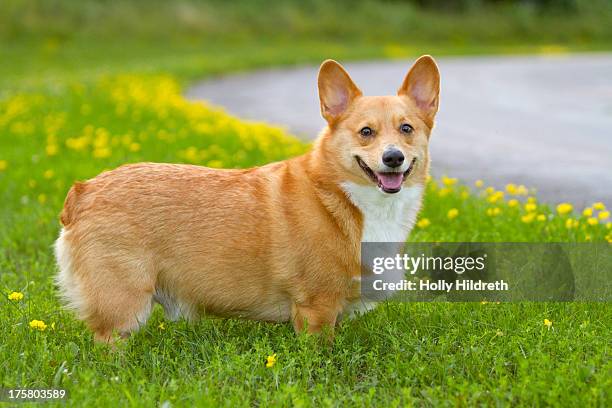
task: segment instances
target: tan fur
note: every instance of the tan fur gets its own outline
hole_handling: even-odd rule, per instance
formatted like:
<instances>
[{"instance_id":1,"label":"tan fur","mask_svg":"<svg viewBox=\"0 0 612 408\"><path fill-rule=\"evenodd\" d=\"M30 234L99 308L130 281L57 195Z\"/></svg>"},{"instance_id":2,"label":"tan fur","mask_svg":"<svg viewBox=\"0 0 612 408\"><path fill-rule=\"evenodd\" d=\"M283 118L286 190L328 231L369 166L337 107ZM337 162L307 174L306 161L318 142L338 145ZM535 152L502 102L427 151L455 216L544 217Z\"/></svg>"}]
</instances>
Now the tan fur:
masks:
<instances>
[{"instance_id":1,"label":"tan fur","mask_svg":"<svg viewBox=\"0 0 612 408\"><path fill-rule=\"evenodd\" d=\"M325 326L332 326L348 304L360 297L354 279L360 275L360 244L363 233L364 214L347 195L342 185L347 182L377 188L355 161L355 153L374 169L385 147L392 144L418 159L414 169L404 182L406 186L425 184L429 160L427 146L437 105L439 75L431 57L422 57L412 69L397 96L364 97L339 64L327 60L322 66L319 78L322 113L329 123L308 154L288 160L246 170L218 170L188 165L144 163L123 166L83 183L76 183L69 192L60 218L64 228L56 244L56 255L60 269L57 280L67 302L90 327L99 341L113 341L113 332L128 334L146 321L154 300L163 305L170 316L194 319L201 315L233 316L272 321L292 321L296 331L318 332ZM426 83L435 99L435 106L422 102L423 88L415 100L410 88L417 82L408 78L416 72L418 81ZM364 125L377 129L377 136L367 141L358 132ZM416 131L408 137L397 130L403 121L408 121Z\"/></svg>"}]
</instances>

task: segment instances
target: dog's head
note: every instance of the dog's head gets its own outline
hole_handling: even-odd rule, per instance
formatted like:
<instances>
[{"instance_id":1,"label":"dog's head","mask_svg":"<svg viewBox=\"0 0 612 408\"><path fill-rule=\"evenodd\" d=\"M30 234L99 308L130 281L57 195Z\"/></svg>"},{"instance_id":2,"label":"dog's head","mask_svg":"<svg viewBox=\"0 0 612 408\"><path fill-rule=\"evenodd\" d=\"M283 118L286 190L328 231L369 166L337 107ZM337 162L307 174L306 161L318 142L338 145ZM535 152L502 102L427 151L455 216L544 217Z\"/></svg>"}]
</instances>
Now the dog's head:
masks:
<instances>
[{"instance_id":1,"label":"dog's head","mask_svg":"<svg viewBox=\"0 0 612 408\"><path fill-rule=\"evenodd\" d=\"M427 176L429 161L428 144L439 102L440 78L436 63L431 56L422 56L412 66L395 96L364 96L341 65L334 60L327 60L319 67L318 86L322 114L329 126L329 130L324 137L327 155L349 180L359 184L368 184L376 186L385 194L398 193L405 184L424 183Z\"/></svg>"}]
</instances>

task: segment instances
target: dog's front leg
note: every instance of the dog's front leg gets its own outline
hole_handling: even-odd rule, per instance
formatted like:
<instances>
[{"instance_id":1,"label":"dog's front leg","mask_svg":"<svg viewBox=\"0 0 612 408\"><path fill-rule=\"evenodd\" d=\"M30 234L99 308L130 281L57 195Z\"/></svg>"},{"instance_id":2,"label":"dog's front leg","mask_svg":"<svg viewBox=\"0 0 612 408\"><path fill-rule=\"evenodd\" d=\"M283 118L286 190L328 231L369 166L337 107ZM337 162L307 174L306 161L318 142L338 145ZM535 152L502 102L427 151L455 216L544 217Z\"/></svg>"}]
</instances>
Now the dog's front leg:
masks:
<instances>
[{"instance_id":1,"label":"dog's front leg","mask_svg":"<svg viewBox=\"0 0 612 408\"><path fill-rule=\"evenodd\" d=\"M333 339L333 332L336 321L340 311L339 303L335 300L325 299L320 299L304 304L294 303L292 307L292 321L296 333L301 333L305 331L311 334L317 334L324 330L329 332L330 339Z\"/></svg>"}]
</instances>

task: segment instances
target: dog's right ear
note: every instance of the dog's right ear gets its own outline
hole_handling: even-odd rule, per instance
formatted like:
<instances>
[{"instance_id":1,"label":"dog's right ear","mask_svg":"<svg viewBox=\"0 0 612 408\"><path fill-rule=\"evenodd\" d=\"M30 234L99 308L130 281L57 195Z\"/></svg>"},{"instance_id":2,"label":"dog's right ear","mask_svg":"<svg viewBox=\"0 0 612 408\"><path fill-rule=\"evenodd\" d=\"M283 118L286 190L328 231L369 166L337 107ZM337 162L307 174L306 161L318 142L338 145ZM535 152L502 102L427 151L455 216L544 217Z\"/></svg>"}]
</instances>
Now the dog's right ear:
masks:
<instances>
[{"instance_id":1,"label":"dog's right ear","mask_svg":"<svg viewBox=\"0 0 612 408\"><path fill-rule=\"evenodd\" d=\"M333 60L325 60L322 64L319 70L318 79L318 86L320 103L322 116L331 125L343 114L354 99L362 95L362 93L352 80L343 67L337 62Z\"/></svg>"}]
</instances>

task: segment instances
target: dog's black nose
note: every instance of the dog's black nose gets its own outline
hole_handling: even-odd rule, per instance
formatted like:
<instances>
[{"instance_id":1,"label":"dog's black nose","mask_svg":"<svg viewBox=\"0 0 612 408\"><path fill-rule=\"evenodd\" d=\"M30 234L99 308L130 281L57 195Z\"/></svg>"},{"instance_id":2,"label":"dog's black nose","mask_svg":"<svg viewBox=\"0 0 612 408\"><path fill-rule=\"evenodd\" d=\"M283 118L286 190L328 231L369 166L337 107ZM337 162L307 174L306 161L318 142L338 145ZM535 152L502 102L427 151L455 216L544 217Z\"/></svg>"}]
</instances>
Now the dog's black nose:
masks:
<instances>
[{"instance_id":1,"label":"dog's black nose","mask_svg":"<svg viewBox=\"0 0 612 408\"><path fill-rule=\"evenodd\" d=\"M400 150L396 149L387 149L383 154L382 159L383 163L389 167L395 168L401 166L404 161L404 155Z\"/></svg>"}]
</instances>

